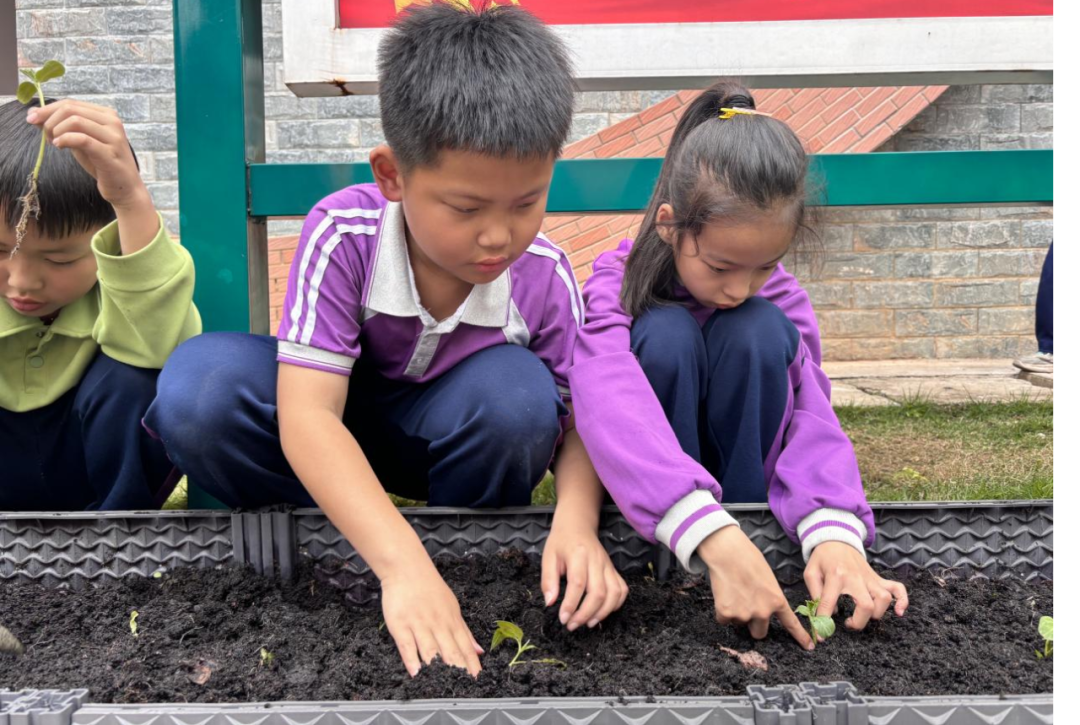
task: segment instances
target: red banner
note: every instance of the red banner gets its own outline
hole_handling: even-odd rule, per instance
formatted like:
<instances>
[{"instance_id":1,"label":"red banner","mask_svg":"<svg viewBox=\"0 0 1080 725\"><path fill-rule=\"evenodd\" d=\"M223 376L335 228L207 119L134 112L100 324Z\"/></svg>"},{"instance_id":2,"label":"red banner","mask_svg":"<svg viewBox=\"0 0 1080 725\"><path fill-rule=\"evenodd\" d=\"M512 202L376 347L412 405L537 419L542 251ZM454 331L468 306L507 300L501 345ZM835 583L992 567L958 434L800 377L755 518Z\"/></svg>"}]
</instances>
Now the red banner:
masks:
<instances>
[{"instance_id":1,"label":"red banner","mask_svg":"<svg viewBox=\"0 0 1080 725\"><path fill-rule=\"evenodd\" d=\"M940 17L1048 16L1053 15L1053 0L767 0L574 0L454 0L480 7L491 3L520 5L551 25L686 23L861 19ZM388 26L399 11L415 4L428 4L431 0L338 0L340 28L376 28Z\"/></svg>"}]
</instances>

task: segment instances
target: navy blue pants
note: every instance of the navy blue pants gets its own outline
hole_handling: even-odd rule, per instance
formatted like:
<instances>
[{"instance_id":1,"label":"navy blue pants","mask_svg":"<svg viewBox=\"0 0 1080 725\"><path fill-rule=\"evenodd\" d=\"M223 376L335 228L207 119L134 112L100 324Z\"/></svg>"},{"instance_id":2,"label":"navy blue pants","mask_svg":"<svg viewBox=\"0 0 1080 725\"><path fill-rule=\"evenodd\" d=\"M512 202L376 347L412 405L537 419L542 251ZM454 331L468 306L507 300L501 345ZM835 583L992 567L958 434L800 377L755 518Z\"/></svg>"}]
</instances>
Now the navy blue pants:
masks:
<instances>
[{"instance_id":1,"label":"navy blue pants","mask_svg":"<svg viewBox=\"0 0 1080 725\"><path fill-rule=\"evenodd\" d=\"M787 317L772 303L755 296L732 310L717 310L702 327L684 307L676 306L655 307L634 321L630 343L670 422L683 450L713 474L722 486L724 503L766 502L765 460L783 422L788 396L788 369L799 351L799 333Z\"/></svg>"},{"instance_id":2,"label":"navy blue pants","mask_svg":"<svg viewBox=\"0 0 1080 725\"><path fill-rule=\"evenodd\" d=\"M1036 300L1036 316L1035 329L1039 352L1053 353L1053 244L1051 244L1043 265Z\"/></svg>"},{"instance_id":3,"label":"navy blue pants","mask_svg":"<svg viewBox=\"0 0 1080 725\"><path fill-rule=\"evenodd\" d=\"M154 506L155 496L173 470L162 445L147 434L140 421L154 397L158 371L128 366L99 353L78 385L49 406L26 412L0 411L0 511L60 511L148 509Z\"/></svg>"},{"instance_id":4,"label":"navy blue pants","mask_svg":"<svg viewBox=\"0 0 1080 725\"><path fill-rule=\"evenodd\" d=\"M390 381L359 362L351 377L343 422L357 440L382 484L390 492L435 506L492 507L529 505L533 487L546 475L560 431L559 417L567 413L548 368L531 352L518 346L504 345L481 350L435 380L422 384ZM168 361L159 380L158 395L146 416L147 425L161 437L174 463L198 486L232 508L246 508L282 503L313 507L313 500L296 477L282 451L277 420L277 370L275 338L236 333L210 333L183 343Z\"/></svg>"}]
</instances>

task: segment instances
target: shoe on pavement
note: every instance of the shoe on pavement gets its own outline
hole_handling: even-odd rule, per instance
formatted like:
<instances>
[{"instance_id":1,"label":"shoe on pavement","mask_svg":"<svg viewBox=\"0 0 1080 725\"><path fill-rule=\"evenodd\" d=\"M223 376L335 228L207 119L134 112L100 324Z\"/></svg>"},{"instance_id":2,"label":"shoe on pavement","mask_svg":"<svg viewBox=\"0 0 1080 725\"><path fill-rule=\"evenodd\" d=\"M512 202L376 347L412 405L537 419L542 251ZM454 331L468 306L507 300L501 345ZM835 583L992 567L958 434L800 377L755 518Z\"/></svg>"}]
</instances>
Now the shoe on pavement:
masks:
<instances>
[{"instance_id":1,"label":"shoe on pavement","mask_svg":"<svg viewBox=\"0 0 1080 725\"><path fill-rule=\"evenodd\" d=\"M1053 353L1037 352L1037 353L1019 358L1013 361L1013 365L1018 368L1025 371L1039 373L1053 373Z\"/></svg>"}]
</instances>

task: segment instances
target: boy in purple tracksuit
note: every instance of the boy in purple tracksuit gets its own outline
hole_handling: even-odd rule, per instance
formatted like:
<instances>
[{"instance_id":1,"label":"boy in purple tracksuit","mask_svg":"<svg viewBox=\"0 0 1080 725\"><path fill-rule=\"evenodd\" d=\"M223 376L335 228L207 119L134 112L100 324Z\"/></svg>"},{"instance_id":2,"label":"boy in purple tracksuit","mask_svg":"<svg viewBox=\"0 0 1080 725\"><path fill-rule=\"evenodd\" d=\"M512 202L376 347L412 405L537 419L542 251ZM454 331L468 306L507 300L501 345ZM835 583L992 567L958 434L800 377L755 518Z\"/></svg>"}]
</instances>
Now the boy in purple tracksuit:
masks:
<instances>
[{"instance_id":1,"label":"boy in purple tracksuit","mask_svg":"<svg viewBox=\"0 0 1080 725\"><path fill-rule=\"evenodd\" d=\"M308 215L294 260L278 339L231 333L204 335L179 348L165 368L146 424L159 434L176 465L221 501L238 508L283 502L320 506L380 578L385 622L411 675L435 656L477 674L481 650L462 617L457 600L438 574L418 538L383 490L443 506L490 507L525 505L554 458L558 504L543 556L541 589L549 606L558 598L561 574L568 578L559 618L570 629L595 625L622 604L628 591L596 536L603 491L574 426L567 378L583 307L567 258L539 233L556 157L571 127L574 83L565 50L552 32L519 8L499 7L476 13L439 4L412 10L385 36L379 51L380 103L386 141L369 156L376 183L352 186L326 197Z\"/></svg>"},{"instance_id":2,"label":"boy in purple tracksuit","mask_svg":"<svg viewBox=\"0 0 1080 725\"><path fill-rule=\"evenodd\" d=\"M897 615L908 605L903 585L880 578L866 563L864 545L873 540L874 522L863 491L854 452L830 405L830 383L821 369L820 337L807 294L779 264L803 225L807 158L797 138L785 124L755 113L749 91L723 81L696 98L677 125L658 185L637 239L599 257L584 288L586 323L580 332L570 376L577 407L578 429L599 475L630 523L644 536L667 545L688 570L710 572L719 621L748 624L754 637L764 637L774 614L804 647L813 648L760 554L721 503L768 501L787 534L802 544L810 595L821 598L820 613L831 617L840 594L852 595L857 608L847 626L861 630L870 618L880 619L895 598Z\"/></svg>"}]
</instances>

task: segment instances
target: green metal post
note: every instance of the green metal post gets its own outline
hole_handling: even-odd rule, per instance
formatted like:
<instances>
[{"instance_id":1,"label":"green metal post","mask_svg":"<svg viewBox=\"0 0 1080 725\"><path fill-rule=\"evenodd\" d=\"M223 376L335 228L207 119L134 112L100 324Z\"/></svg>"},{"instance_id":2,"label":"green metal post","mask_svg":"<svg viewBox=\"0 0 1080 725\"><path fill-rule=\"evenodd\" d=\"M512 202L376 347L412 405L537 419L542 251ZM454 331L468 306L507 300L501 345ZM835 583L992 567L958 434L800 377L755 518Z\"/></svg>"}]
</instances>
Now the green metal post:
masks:
<instances>
[{"instance_id":1,"label":"green metal post","mask_svg":"<svg viewBox=\"0 0 1080 725\"><path fill-rule=\"evenodd\" d=\"M247 164L265 162L262 17L260 0L174 0L174 21L181 240L194 256L197 272L196 301L207 330L235 330L269 332L266 219L249 219Z\"/></svg>"}]
</instances>

